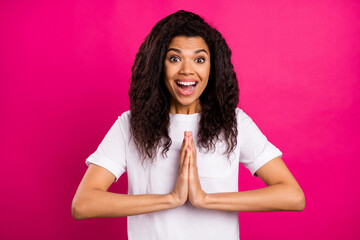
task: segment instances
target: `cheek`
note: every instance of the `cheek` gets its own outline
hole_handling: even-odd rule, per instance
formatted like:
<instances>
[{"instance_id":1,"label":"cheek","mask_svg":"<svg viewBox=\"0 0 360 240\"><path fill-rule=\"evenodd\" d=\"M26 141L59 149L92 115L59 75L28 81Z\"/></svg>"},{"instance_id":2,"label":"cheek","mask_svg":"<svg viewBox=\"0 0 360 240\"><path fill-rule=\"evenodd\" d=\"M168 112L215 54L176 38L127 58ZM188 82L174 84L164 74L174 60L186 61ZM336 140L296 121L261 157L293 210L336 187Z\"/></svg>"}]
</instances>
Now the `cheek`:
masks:
<instances>
[{"instance_id":1,"label":"cheek","mask_svg":"<svg viewBox=\"0 0 360 240\"><path fill-rule=\"evenodd\" d=\"M170 92L172 92L172 87L169 80L165 77L164 81L165 83L166 89Z\"/></svg>"},{"instance_id":2,"label":"cheek","mask_svg":"<svg viewBox=\"0 0 360 240\"><path fill-rule=\"evenodd\" d=\"M205 67L207 68L203 68L200 74L203 80L203 81L207 81L210 75L210 67Z\"/></svg>"},{"instance_id":3,"label":"cheek","mask_svg":"<svg viewBox=\"0 0 360 240\"><path fill-rule=\"evenodd\" d=\"M169 76L165 73L163 78L164 80L165 86L168 91L168 92L172 93L173 91L173 87L171 83L172 83L171 78L169 78Z\"/></svg>"},{"instance_id":4,"label":"cheek","mask_svg":"<svg viewBox=\"0 0 360 240\"><path fill-rule=\"evenodd\" d=\"M167 66L166 67L166 63L164 67L164 72L163 76L165 83L165 85L168 85L169 79L170 75L169 77L169 70Z\"/></svg>"},{"instance_id":5,"label":"cheek","mask_svg":"<svg viewBox=\"0 0 360 240\"><path fill-rule=\"evenodd\" d=\"M164 72L164 76L168 82L170 82L172 78L173 74L173 70L174 71L172 67L169 67L165 65Z\"/></svg>"}]
</instances>

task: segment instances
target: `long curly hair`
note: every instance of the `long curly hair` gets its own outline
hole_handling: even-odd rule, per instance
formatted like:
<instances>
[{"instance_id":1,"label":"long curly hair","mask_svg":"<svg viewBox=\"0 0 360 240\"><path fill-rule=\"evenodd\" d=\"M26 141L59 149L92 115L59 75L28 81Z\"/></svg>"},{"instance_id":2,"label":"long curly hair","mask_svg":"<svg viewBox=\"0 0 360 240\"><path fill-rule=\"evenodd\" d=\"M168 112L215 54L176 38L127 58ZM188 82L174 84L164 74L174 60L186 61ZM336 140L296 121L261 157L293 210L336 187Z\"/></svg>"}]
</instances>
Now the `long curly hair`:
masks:
<instances>
[{"instance_id":1,"label":"long curly hair","mask_svg":"<svg viewBox=\"0 0 360 240\"><path fill-rule=\"evenodd\" d=\"M235 110L237 106L239 93L237 80L231 60L231 51L221 33L207 23L199 16L188 11L180 10L159 21L153 28L140 47L132 67L131 81L129 91L131 116L130 120L131 132L138 150L143 159L148 158L154 161L159 147L163 148L162 153L164 158L172 143L168 130L170 122L169 112L170 108L170 94L165 86L164 77L164 63L167 49L172 39L177 36L196 37L202 37L205 41L211 54L210 74L207 86L200 97L201 109L197 145L209 151L215 151L215 142L221 138L226 141L227 148L224 153L229 157L237 143L237 123Z\"/></svg>"}]
</instances>

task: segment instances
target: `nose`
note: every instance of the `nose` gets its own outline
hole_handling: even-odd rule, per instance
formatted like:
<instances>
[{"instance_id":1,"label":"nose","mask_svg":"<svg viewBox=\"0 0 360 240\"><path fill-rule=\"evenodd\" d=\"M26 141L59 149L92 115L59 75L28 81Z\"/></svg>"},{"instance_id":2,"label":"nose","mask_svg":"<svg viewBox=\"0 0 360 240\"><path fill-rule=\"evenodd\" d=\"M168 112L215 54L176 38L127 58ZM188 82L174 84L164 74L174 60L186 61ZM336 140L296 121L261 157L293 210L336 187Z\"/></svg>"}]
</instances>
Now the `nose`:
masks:
<instances>
[{"instance_id":1,"label":"nose","mask_svg":"<svg viewBox=\"0 0 360 240\"><path fill-rule=\"evenodd\" d=\"M191 61L187 60L184 60L182 64L180 69L179 74L188 75L190 75L194 73L194 71Z\"/></svg>"}]
</instances>

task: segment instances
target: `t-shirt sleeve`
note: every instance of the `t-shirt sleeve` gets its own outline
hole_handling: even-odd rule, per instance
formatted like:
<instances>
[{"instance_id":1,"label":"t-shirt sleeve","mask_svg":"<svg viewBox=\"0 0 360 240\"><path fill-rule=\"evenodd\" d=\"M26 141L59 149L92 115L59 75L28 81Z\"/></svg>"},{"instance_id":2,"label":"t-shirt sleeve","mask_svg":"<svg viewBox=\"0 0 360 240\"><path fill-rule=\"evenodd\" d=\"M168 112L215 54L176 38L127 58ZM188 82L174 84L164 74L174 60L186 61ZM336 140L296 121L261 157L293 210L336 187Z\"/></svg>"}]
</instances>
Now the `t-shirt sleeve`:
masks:
<instances>
[{"instance_id":1,"label":"t-shirt sleeve","mask_svg":"<svg viewBox=\"0 0 360 240\"><path fill-rule=\"evenodd\" d=\"M250 117L240 109L238 109L238 117L239 125L238 129L240 149L240 157L239 161L250 171L253 176L257 177L256 171L265 164L276 157L282 156L282 152L267 140L266 136L264 135Z\"/></svg>"},{"instance_id":2,"label":"t-shirt sleeve","mask_svg":"<svg viewBox=\"0 0 360 240\"><path fill-rule=\"evenodd\" d=\"M95 152L88 157L85 162L88 167L92 163L98 165L106 169L112 173L116 178L114 181L116 183L119 178L126 170L126 144L125 139L120 126L121 122L121 117L118 118L107 133Z\"/></svg>"}]
</instances>

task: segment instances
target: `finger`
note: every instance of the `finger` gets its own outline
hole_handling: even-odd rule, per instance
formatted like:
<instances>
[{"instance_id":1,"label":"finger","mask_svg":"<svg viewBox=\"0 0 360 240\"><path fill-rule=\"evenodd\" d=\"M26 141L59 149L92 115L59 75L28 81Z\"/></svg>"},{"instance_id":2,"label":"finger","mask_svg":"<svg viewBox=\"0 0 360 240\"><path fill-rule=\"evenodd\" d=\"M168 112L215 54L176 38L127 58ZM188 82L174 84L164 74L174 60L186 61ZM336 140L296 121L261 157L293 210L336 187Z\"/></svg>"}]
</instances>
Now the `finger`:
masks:
<instances>
[{"instance_id":1,"label":"finger","mask_svg":"<svg viewBox=\"0 0 360 240\"><path fill-rule=\"evenodd\" d=\"M194 144L192 132L190 132L189 136L190 134L190 144L193 149L195 148L195 145Z\"/></svg>"},{"instance_id":2,"label":"finger","mask_svg":"<svg viewBox=\"0 0 360 240\"><path fill-rule=\"evenodd\" d=\"M182 142L181 149L184 147L185 143L185 131L184 133L184 137Z\"/></svg>"},{"instance_id":3,"label":"finger","mask_svg":"<svg viewBox=\"0 0 360 240\"><path fill-rule=\"evenodd\" d=\"M184 175L187 176L188 174L188 172L190 159L191 150L190 152L188 148L185 149L185 154L184 159L182 165L182 170L181 170Z\"/></svg>"},{"instance_id":4,"label":"finger","mask_svg":"<svg viewBox=\"0 0 360 240\"><path fill-rule=\"evenodd\" d=\"M186 173L188 172L189 163L190 159L190 155L191 153L187 148L186 151L183 163L183 170L187 172Z\"/></svg>"},{"instance_id":5,"label":"finger","mask_svg":"<svg viewBox=\"0 0 360 240\"><path fill-rule=\"evenodd\" d=\"M191 140L190 143L191 141L190 145L193 151L193 156L195 162L196 160L196 156L197 158L196 154L196 150L193 138L192 132L190 132L190 136Z\"/></svg>"},{"instance_id":6,"label":"finger","mask_svg":"<svg viewBox=\"0 0 360 240\"><path fill-rule=\"evenodd\" d=\"M184 132L184 136L181 147L180 152L180 163L181 165L183 161L185 156L185 152L187 147L186 132Z\"/></svg>"},{"instance_id":7,"label":"finger","mask_svg":"<svg viewBox=\"0 0 360 240\"><path fill-rule=\"evenodd\" d=\"M184 132L183 145L184 143L183 147L185 151L187 147L188 149L189 142L188 135L186 131Z\"/></svg>"},{"instance_id":8,"label":"finger","mask_svg":"<svg viewBox=\"0 0 360 240\"><path fill-rule=\"evenodd\" d=\"M190 149L187 151L191 152L188 154L190 155L189 160L189 165L192 166L194 165L194 157L193 153L194 153L192 148L191 147L187 148Z\"/></svg>"},{"instance_id":9,"label":"finger","mask_svg":"<svg viewBox=\"0 0 360 240\"><path fill-rule=\"evenodd\" d=\"M189 167L189 176L188 176L191 181L196 180L198 177L198 171L196 161L196 160L193 156L190 158ZM192 183L194 183L193 181Z\"/></svg>"},{"instance_id":10,"label":"finger","mask_svg":"<svg viewBox=\"0 0 360 240\"><path fill-rule=\"evenodd\" d=\"M186 130L184 133L184 147L187 148L188 146L188 133Z\"/></svg>"}]
</instances>

